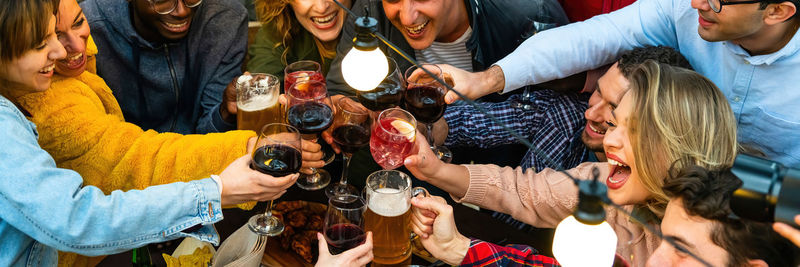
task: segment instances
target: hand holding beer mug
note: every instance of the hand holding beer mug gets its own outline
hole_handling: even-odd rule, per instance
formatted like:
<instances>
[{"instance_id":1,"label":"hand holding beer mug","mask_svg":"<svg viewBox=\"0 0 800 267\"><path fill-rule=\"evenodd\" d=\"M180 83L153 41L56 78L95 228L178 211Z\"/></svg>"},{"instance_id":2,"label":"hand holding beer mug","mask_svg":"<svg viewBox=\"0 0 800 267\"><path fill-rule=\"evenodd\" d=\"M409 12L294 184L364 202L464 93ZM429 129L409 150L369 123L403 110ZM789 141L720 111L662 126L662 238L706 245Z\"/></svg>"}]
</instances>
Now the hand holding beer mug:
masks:
<instances>
[{"instance_id":1,"label":"hand holding beer mug","mask_svg":"<svg viewBox=\"0 0 800 267\"><path fill-rule=\"evenodd\" d=\"M459 233L455 224L452 207L448 205L442 197L435 196L420 198L413 198L411 202L413 206L412 219L411 217L413 231L418 235L424 247L428 251L436 258L441 260L450 265L459 265L463 260L469 248L470 243L470 239Z\"/></svg>"},{"instance_id":2,"label":"hand holding beer mug","mask_svg":"<svg viewBox=\"0 0 800 267\"><path fill-rule=\"evenodd\" d=\"M373 251L374 257L373 262L379 264L397 264L408 260L411 255L411 242L410 238L411 230L411 197L421 194L426 197L429 193L423 188L419 187L411 188L411 178L404 173L394 170L381 170L370 174L366 181L367 209L364 216L365 230L373 232Z\"/></svg>"},{"instance_id":3,"label":"hand holding beer mug","mask_svg":"<svg viewBox=\"0 0 800 267\"><path fill-rule=\"evenodd\" d=\"M283 113L278 102L280 80L275 76L270 74L258 73L249 74L245 73L237 79L236 87L237 95L236 99L237 109L237 128L240 130L251 130L257 132L266 124L283 122Z\"/></svg>"}]
</instances>

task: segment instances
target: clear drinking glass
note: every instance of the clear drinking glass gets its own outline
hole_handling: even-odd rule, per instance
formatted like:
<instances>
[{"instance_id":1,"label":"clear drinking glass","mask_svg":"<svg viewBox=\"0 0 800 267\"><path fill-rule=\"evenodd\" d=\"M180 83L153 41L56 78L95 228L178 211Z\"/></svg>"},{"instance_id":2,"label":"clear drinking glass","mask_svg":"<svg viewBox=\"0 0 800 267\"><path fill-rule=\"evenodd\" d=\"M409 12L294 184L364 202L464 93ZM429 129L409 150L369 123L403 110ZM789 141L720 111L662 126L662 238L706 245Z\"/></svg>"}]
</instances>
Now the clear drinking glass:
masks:
<instances>
[{"instance_id":1,"label":"clear drinking glass","mask_svg":"<svg viewBox=\"0 0 800 267\"><path fill-rule=\"evenodd\" d=\"M364 230L373 232L373 263L384 264L396 264L406 261L411 255L411 198L421 194L426 197L429 193L423 188L419 187L411 188L411 178L403 172L393 170L379 170L369 175L366 181L366 193L367 209L364 214Z\"/></svg>"},{"instance_id":2,"label":"clear drinking glass","mask_svg":"<svg viewBox=\"0 0 800 267\"><path fill-rule=\"evenodd\" d=\"M378 116L375 126L370 137L370 151L374 160L384 169L394 169L402 165L404 160L413 150L415 141L417 122L415 118L408 112L399 108L392 108L382 111Z\"/></svg>"},{"instance_id":3,"label":"clear drinking glass","mask_svg":"<svg viewBox=\"0 0 800 267\"><path fill-rule=\"evenodd\" d=\"M367 146L370 141L370 133L372 122L370 115L370 111L363 106L353 97L343 97L336 101L336 113L334 117L334 121L331 127L333 129L332 134L334 141L341 149L344 162L342 169L341 181L326 189L326 195L330 198L336 195L344 194L359 195L359 190L353 186L347 183L349 165L353 154L363 147Z\"/></svg>"},{"instance_id":4,"label":"clear drinking glass","mask_svg":"<svg viewBox=\"0 0 800 267\"><path fill-rule=\"evenodd\" d=\"M325 81L324 77L322 74L320 64L314 61L306 60L302 60L289 64L284 70L284 91L286 91L295 83L301 81L316 81L324 83ZM322 144L322 150L324 154L323 159L326 165L332 162L335 158L335 154L330 146L323 142Z\"/></svg>"},{"instance_id":5,"label":"clear drinking glass","mask_svg":"<svg viewBox=\"0 0 800 267\"><path fill-rule=\"evenodd\" d=\"M360 103L370 110L379 112L386 109L398 106L402 103L405 90L405 82L402 74L395 61L392 58L386 57L389 64L389 73L381 83L373 90L364 92L360 91L357 91L357 96Z\"/></svg>"},{"instance_id":6,"label":"clear drinking glass","mask_svg":"<svg viewBox=\"0 0 800 267\"><path fill-rule=\"evenodd\" d=\"M246 130L259 131L265 124L283 122L283 112L278 102L278 98L280 91L280 80L275 76L270 74L258 73L253 73L249 75L243 75L238 78L236 83L237 97L237 128L240 130Z\"/></svg>"},{"instance_id":7,"label":"clear drinking glass","mask_svg":"<svg viewBox=\"0 0 800 267\"><path fill-rule=\"evenodd\" d=\"M431 150L436 154L439 159L448 164L452 159L452 154L449 149L443 146L436 146L433 137L433 124L443 116L446 105L444 97L447 90L445 86L440 83L426 73L421 71L414 73L419 68L416 66L412 66L405 73L407 85L405 96L406 109L420 122L425 123L427 128L426 139L429 141ZM444 80L441 68L432 64L421 64L420 66L435 75L441 80Z\"/></svg>"},{"instance_id":8,"label":"clear drinking glass","mask_svg":"<svg viewBox=\"0 0 800 267\"><path fill-rule=\"evenodd\" d=\"M287 120L289 124L297 128L303 135L303 139L312 141L316 141L318 134L325 130L332 124L333 116L332 106L325 83L321 81L307 80L309 81L299 81L293 84L286 92L287 101L286 112ZM301 174L296 183L300 188L307 190L318 190L328 185L330 181L331 177L327 171L310 167L312 174Z\"/></svg>"},{"instance_id":9,"label":"clear drinking glass","mask_svg":"<svg viewBox=\"0 0 800 267\"><path fill-rule=\"evenodd\" d=\"M324 221L324 236L328 244L329 252L334 255L353 248L364 243L366 238L365 230L363 230L364 214L366 207L364 199L359 196L343 194L335 196L329 199L328 206Z\"/></svg>"},{"instance_id":10,"label":"clear drinking glass","mask_svg":"<svg viewBox=\"0 0 800 267\"><path fill-rule=\"evenodd\" d=\"M295 128L289 125L280 123L272 123L264 126L260 132L257 140L255 152L253 152L250 167L255 170L276 177L280 177L295 173L299 171L302 164L300 132ZM261 235L274 236L278 235L284 231L284 224L277 218L271 214L271 210L273 202L271 200L265 213L252 216L248 222L249 228L254 232Z\"/></svg>"}]
</instances>

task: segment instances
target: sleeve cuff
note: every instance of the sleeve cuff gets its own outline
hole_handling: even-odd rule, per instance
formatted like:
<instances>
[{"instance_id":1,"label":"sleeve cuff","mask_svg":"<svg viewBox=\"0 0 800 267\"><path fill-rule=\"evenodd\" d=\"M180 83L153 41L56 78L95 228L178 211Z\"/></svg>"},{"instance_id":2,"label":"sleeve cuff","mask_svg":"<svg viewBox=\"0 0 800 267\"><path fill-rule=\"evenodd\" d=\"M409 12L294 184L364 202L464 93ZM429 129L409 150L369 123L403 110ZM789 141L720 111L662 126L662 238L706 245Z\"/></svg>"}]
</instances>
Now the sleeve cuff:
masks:
<instances>
[{"instance_id":1,"label":"sleeve cuff","mask_svg":"<svg viewBox=\"0 0 800 267\"><path fill-rule=\"evenodd\" d=\"M461 165L466 167L470 173L470 177L469 186L463 198L459 198L450 194L451 198L455 201L459 203L468 203L475 204L481 206L485 198L488 188L488 182L489 174L485 171L483 166L479 165Z\"/></svg>"},{"instance_id":2,"label":"sleeve cuff","mask_svg":"<svg viewBox=\"0 0 800 267\"><path fill-rule=\"evenodd\" d=\"M212 126L215 128L215 132L224 132L234 130L236 130L237 125L226 122L221 116L220 111L219 113L221 103L220 103L213 108L214 112L212 112L211 118L212 122Z\"/></svg>"},{"instance_id":3,"label":"sleeve cuff","mask_svg":"<svg viewBox=\"0 0 800 267\"><path fill-rule=\"evenodd\" d=\"M217 184L219 190L220 196L221 196L223 189L223 185L221 181L221 178L217 175L211 175L211 179Z\"/></svg>"}]
</instances>

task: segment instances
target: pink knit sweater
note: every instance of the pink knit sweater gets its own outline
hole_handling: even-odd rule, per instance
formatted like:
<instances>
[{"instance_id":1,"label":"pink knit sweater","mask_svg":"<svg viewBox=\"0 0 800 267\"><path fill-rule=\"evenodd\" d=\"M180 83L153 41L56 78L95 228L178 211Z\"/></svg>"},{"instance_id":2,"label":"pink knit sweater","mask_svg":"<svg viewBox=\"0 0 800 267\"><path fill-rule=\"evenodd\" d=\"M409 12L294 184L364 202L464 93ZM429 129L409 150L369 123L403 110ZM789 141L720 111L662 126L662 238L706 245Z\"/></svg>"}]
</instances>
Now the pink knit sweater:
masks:
<instances>
[{"instance_id":1,"label":"pink knit sweater","mask_svg":"<svg viewBox=\"0 0 800 267\"><path fill-rule=\"evenodd\" d=\"M554 228L563 219L570 215L576 206L578 199L578 193L577 188L567 176L548 168L538 173L520 168L501 167L494 165L464 165L468 168L470 175L470 185L464 197L460 198L452 196L455 201L474 204L484 208L509 214L518 220L540 228ZM634 266L644 266L648 257L657 247L661 240L655 235L646 231L642 226L629 220L625 215L610 207L606 207L606 219L618 236L617 253L630 262ZM604 180L608 175L609 169L607 163L595 163L587 162L567 171L572 176L579 179L590 179L592 167L596 166L600 171L600 175ZM634 206L624 206L626 210L631 211ZM658 225L650 225L659 230Z\"/></svg>"}]
</instances>

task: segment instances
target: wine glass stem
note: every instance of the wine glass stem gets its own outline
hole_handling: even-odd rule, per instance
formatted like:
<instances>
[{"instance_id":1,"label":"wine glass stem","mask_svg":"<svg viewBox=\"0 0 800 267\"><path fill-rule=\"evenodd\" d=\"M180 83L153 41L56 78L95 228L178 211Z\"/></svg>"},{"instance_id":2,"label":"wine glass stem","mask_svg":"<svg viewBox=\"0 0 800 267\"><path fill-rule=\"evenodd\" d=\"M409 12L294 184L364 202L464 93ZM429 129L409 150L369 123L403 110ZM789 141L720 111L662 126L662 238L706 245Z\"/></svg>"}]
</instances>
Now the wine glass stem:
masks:
<instances>
[{"instance_id":1,"label":"wine glass stem","mask_svg":"<svg viewBox=\"0 0 800 267\"><path fill-rule=\"evenodd\" d=\"M430 147L432 150L436 147L434 138L433 133L433 123L426 123L427 132L426 133L426 138L430 145Z\"/></svg>"},{"instance_id":2,"label":"wine glass stem","mask_svg":"<svg viewBox=\"0 0 800 267\"><path fill-rule=\"evenodd\" d=\"M271 211L273 205L273 201L275 200L270 200L269 204L264 213L265 218L266 217L270 217L272 216Z\"/></svg>"},{"instance_id":3,"label":"wine glass stem","mask_svg":"<svg viewBox=\"0 0 800 267\"><path fill-rule=\"evenodd\" d=\"M341 185L347 185L347 178L350 162L352 155L349 153L342 153L344 161L344 165L342 169L342 174L340 182Z\"/></svg>"}]
</instances>

